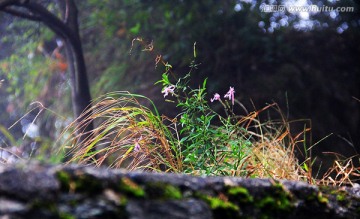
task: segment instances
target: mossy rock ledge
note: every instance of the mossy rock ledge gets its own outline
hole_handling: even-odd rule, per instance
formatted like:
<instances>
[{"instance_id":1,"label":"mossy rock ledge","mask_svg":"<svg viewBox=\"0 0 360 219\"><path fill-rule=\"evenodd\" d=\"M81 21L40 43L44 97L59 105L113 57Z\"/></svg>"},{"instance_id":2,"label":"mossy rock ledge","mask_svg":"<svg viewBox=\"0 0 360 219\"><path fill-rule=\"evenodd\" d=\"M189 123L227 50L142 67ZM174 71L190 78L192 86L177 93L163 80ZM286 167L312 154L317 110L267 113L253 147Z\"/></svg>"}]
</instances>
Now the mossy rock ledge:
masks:
<instances>
[{"instance_id":1,"label":"mossy rock ledge","mask_svg":"<svg viewBox=\"0 0 360 219\"><path fill-rule=\"evenodd\" d=\"M300 182L282 180L278 181L267 179L249 179L226 177L198 177L176 174L136 172L89 167L75 165L63 166L54 166L29 163L12 166L0 166L0 219L25 218L108 218L155 219L166 218L173 219L252 218L360 218L360 187L319 187Z\"/></svg>"}]
</instances>

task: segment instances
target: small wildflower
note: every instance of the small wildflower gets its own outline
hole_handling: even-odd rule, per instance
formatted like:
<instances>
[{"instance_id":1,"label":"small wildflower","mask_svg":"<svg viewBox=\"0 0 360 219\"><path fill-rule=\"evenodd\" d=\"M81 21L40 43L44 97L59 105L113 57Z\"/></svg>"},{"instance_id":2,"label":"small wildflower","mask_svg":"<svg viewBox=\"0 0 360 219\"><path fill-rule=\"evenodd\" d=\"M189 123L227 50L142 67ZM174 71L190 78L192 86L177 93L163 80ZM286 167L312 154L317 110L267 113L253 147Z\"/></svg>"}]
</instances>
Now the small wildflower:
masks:
<instances>
[{"instance_id":1,"label":"small wildflower","mask_svg":"<svg viewBox=\"0 0 360 219\"><path fill-rule=\"evenodd\" d=\"M170 86L165 87L163 91L160 93L164 93L164 99L169 93L174 94L175 85L174 87L174 85L170 85Z\"/></svg>"},{"instance_id":2,"label":"small wildflower","mask_svg":"<svg viewBox=\"0 0 360 219\"><path fill-rule=\"evenodd\" d=\"M140 145L137 141L135 144L135 146L133 150L136 152L139 152L141 148L140 149Z\"/></svg>"},{"instance_id":3,"label":"small wildflower","mask_svg":"<svg viewBox=\"0 0 360 219\"><path fill-rule=\"evenodd\" d=\"M217 93L215 93L213 98L210 99L211 102L218 100L220 100L220 95Z\"/></svg>"},{"instance_id":4,"label":"small wildflower","mask_svg":"<svg viewBox=\"0 0 360 219\"><path fill-rule=\"evenodd\" d=\"M225 94L224 98L230 98L228 99L232 101L232 105L234 105L234 95L235 91L233 87L230 87L229 91Z\"/></svg>"},{"instance_id":5,"label":"small wildflower","mask_svg":"<svg viewBox=\"0 0 360 219\"><path fill-rule=\"evenodd\" d=\"M142 135L136 142L135 140L135 145L133 150L136 152L139 152L141 149L139 142L140 141L142 140Z\"/></svg>"}]
</instances>

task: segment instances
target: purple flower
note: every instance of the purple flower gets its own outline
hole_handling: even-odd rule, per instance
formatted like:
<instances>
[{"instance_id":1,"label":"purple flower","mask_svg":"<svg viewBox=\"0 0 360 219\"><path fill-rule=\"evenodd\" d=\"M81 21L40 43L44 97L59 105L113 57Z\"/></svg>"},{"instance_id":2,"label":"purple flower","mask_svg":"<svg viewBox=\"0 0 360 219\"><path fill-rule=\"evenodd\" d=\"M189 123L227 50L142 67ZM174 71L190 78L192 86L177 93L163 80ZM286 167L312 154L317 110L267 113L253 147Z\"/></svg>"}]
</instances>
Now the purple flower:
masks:
<instances>
[{"instance_id":1,"label":"purple flower","mask_svg":"<svg viewBox=\"0 0 360 219\"><path fill-rule=\"evenodd\" d=\"M136 152L139 152L141 148L139 143L137 142L136 141L135 146L133 150Z\"/></svg>"},{"instance_id":2,"label":"purple flower","mask_svg":"<svg viewBox=\"0 0 360 219\"><path fill-rule=\"evenodd\" d=\"M139 152L141 149L139 142L140 141L142 140L142 135L136 142L135 140L135 145L133 150L135 151L133 152Z\"/></svg>"},{"instance_id":3,"label":"purple flower","mask_svg":"<svg viewBox=\"0 0 360 219\"><path fill-rule=\"evenodd\" d=\"M232 105L234 105L234 95L235 91L233 87L230 87L229 91L225 94L224 98L230 98L228 99L232 101Z\"/></svg>"},{"instance_id":4,"label":"purple flower","mask_svg":"<svg viewBox=\"0 0 360 219\"><path fill-rule=\"evenodd\" d=\"M215 93L213 98L210 99L211 102L218 100L220 100L220 95L217 93Z\"/></svg>"},{"instance_id":5,"label":"purple flower","mask_svg":"<svg viewBox=\"0 0 360 219\"><path fill-rule=\"evenodd\" d=\"M170 85L170 86L165 87L161 93L164 93L164 99L169 93L174 94L175 85L174 87L174 85Z\"/></svg>"}]
</instances>

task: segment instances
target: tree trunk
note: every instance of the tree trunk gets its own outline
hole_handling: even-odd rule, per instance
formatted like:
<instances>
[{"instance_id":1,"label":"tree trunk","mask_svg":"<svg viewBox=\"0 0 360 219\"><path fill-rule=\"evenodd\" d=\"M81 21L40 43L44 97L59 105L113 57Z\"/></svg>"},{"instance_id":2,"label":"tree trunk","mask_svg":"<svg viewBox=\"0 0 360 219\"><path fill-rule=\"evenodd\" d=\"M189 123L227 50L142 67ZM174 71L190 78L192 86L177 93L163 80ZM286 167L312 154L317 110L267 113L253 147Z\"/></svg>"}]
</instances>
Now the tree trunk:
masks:
<instances>
[{"instance_id":1,"label":"tree trunk","mask_svg":"<svg viewBox=\"0 0 360 219\"><path fill-rule=\"evenodd\" d=\"M72 93L72 100L74 116L81 121L86 117L90 115L89 107L91 103L91 98L85 62L84 60L82 46L78 26L78 11L76 6L74 0L60 0L59 3L64 17L64 21L71 31L71 37L65 38L65 45L67 61L69 65L69 70L71 79ZM89 123L89 125L78 131L82 133L87 133L93 130L93 123ZM87 135L81 135L84 137L79 139L82 143ZM85 110L87 112L82 115Z\"/></svg>"},{"instance_id":2,"label":"tree trunk","mask_svg":"<svg viewBox=\"0 0 360 219\"><path fill-rule=\"evenodd\" d=\"M50 12L40 4L29 0L0 0L0 10L10 14L30 20L42 22L64 40L65 44L67 62L68 62L71 85L71 93L74 115L78 122L80 128L76 131L79 134L78 145L85 141L93 128L93 122L87 123L88 125L84 127L81 125L81 121L92 113L90 110L91 98L87 75L86 67L84 59L81 41L79 33L78 22L78 11L74 0L59 0L58 2L63 13L63 20ZM94 151L95 147L91 150Z\"/></svg>"}]
</instances>

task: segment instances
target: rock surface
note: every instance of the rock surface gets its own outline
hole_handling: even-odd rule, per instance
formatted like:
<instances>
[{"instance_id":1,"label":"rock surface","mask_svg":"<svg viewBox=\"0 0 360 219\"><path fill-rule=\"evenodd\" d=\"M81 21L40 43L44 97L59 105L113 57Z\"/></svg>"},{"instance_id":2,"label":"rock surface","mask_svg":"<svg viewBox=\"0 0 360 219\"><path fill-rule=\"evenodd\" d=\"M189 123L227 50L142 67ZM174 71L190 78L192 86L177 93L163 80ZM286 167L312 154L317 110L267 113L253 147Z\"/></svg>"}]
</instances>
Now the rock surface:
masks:
<instances>
[{"instance_id":1,"label":"rock surface","mask_svg":"<svg viewBox=\"0 0 360 219\"><path fill-rule=\"evenodd\" d=\"M332 187L316 187L302 182L284 181L277 181L266 179L248 179L225 177L194 177L185 175L133 172L127 172L123 170L112 170L72 165L68 166L52 166L36 164L25 164L15 167L0 167L0 219L25 218L111 218L150 219L169 218L173 219L250 218L360 218L360 188Z\"/></svg>"}]
</instances>

